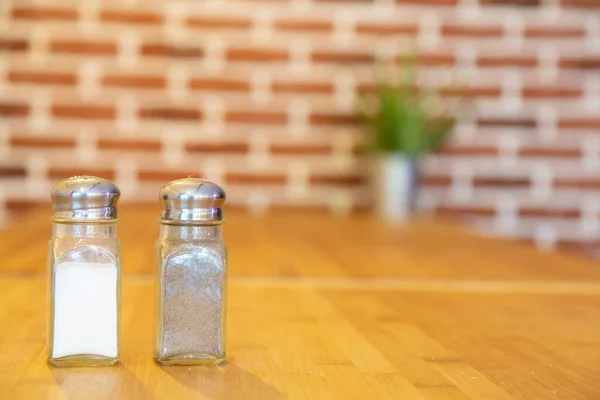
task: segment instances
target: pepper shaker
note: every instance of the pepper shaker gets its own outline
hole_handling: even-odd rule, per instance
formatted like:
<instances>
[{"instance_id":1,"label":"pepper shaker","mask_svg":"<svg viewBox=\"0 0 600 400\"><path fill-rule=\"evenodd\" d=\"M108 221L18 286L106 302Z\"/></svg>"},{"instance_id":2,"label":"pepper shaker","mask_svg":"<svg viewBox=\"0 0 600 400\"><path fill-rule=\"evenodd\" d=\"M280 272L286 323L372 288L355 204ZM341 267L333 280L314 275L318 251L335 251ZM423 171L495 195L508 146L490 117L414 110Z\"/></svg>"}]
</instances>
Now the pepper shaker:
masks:
<instances>
[{"instance_id":1,"label":"pepper shaker","mask_svg":"<svg viewBox=\"0 0 600 400\"><path fill-rule=\"evenodd\" d=\"M113 183L101 178L90 176L76 176L57 183L51 191L54 213L52 220L52 236L49 243L49 300L47 347L49 364L56 366L86 366L113 365L119 361L121 279L120 266L121 262L120 245L116 235L117 207L120 191Z\"/></svg>"},{"instance_id":2,"label":"pepper shaker","mask_svg":"<svg viewBox=\"0 0 600 400\"><path fill-rule=\"evenodd\" d=\"M156 245L157 271L155 358L162 365L218 365L225 359L225 344L224 340L226 319L227 250L222 238L222 228L223 220L222 209L226 196L222 187L208 181L190 177L169 182L158 194L161 205L160 232Z\"/></svg>"}]
</instances>

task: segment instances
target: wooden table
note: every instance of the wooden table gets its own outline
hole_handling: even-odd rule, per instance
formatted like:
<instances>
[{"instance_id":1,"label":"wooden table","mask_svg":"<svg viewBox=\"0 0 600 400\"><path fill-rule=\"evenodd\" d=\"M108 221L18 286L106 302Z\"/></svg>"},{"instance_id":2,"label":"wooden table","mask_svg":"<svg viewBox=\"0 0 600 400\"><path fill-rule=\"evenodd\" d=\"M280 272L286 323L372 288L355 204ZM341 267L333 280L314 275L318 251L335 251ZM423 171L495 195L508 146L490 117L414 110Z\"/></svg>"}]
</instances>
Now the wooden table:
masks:
<instances>
[{"instance_id":1,"label":"wooden table","mask_svg":"<svg viewBox=\"0 0 600 400\"><path fill-rule=\"evenodd\" d=\"M0 305L0 397L8 399L82 398L141 399L151 398L266 399L600 399L600 265L594 261L563 254L541 254L526 245L471 236L451 223L424 219L392 228L363 216L341 219L301 212L276 212L268 217L254 217L233 209L227 211L226 239L230 247L230 283L227 360L221 367L159 367L152 361L152 298L153 243L157 234L156 207L123 207L119 233L123 246L123 326L122 361L117 367L50 369L45 362L45 322L46 242L50 234L48 209L24 216L10 229L0 234Z\"/></svg>"}]
</instances>

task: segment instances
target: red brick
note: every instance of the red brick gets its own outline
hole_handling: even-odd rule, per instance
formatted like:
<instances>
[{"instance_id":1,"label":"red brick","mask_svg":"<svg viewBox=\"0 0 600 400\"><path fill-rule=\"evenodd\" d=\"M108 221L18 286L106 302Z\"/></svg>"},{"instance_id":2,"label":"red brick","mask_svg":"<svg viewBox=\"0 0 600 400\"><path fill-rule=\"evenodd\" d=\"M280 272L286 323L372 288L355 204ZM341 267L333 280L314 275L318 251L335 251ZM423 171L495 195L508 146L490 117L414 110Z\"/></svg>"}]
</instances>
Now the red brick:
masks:
<instances>
[{"instance_id":1,"label":"red brick","mask_svg":"<svg viewBox=\"0 0 600 400\"><path fill-rule=\"evenodd\" d=\"M420 54L417 58L417 63L422 66L451 66L455 64L456 60L453 55L445 54ZM403 55L397 58L397 62L403 62L407 56Z\"/></svg>"},{"instance_id":2,"label":"red brick","mask_svg":"<svg viewBox=\"0 0 600 400\"><path fill-rule=\"evenodd\" d=\"M209 90L233 92L248 92L250 89L250 83L246 81L238 79L216 78L191 78L189 85L191 89L198 90Z\"/></svg>"},{"instance_id":3,"label":"red brick","mask_svg":"<svg viewBox=\"0 0 600 400\"><path fill-rule=\"evenodd\" d=\"M142 89L144 88L151 89L149 88L160 89L166 87L165 77L158 76L118 75L107 75L102 79L103 85L111 87L121 87L138 88Z\"/></svg>"},{"instance_id":4,"label":"red brick","mask_svg":"<svg viewBox=\"0 0 600 400\"><path fill-rule=\"evenodd\" d=\"M39 211L40 206L42 206L48 202L44 201L29 200L19 199L7 199L4 203L4 208L12 213L17 213L28 212L38 208Z\"/></svg>"},{"instance_id":5,"label":"red brick","mask_svg":"<svg viewBox=\"0 0 600 400\"><path fill-rule=\"evenodd\" d=\"M435 213L441 216L447 217L460 216L471 216L490 217L496 215L496 209L489 207L480 207L458 206L440 206L435 208Z\"/></svg>"},{"instance_id":6,"label":"red brick","mask_svg":"<svg viewBox=\"0 0 600 400\"><path fill-rule=\"evenodd\" d=\"M521 208L519 211L519 216L522 217L555 218L557 217L561 218L579 218L581 214L579 210L575 209L561 209L539 208Z\"/></svg>"},{"instance_id":7,"label":"red brick","mask_svg":"<svg viewBox=\"0 0 600 400\"><path fill-rule=\"evenodd\" d=\"M579 158L582 154L582 150L575 148L566 148L556 147L552 148L536 147L535 148L529 147L519 148L519 156L539 157L562 158Z\"/></svg>"},{"instance_id":8,"label":"red brick","mask_svg":"<svg viewBox=\"0 0 600 400\"><path fill-rule=\"evenodd\" d=\"M192 176L198 178L202 178L202 176L196 173L192 173L191 171L138 171L137 177L141 181L149 181L168 182L179 179Z\"/></svg>"},{"instance_id":9,"label":"red brick","mask_svg":"<svg viewBox=\"0 0 600 400\"><path fill-rule=\"evenodd\" d=\"M155 108L147 107L140 109L138 114L140 118L153 119L176 120L199 120L202 118L202 114L199 109L189 108Z\"/></svg>"},{"instance_id":10,"label":"red brick","mask_svg":"<svg viewBox=\"0 0 600 400\"><path fill-rule=\"evenodd\" d=\"M391 35L413 35L417 34L418 30L418 26L415 24L391 24L383 23L385 24L371 23L358 23L355 28L357 33L362 34L380 35L384 36Z\"/></svg>"},{"instance_id":11,"label":"red brick","mask_svg":"<svg viewBox=\"0 0 600 400\"><path fill-rule=\"evenodd\" d=\"M528 98L567 98L580 97L583 93L582 89L572 88L548 87L525 87L522 92L523 97Z\"/></svg>"},{"instance_id":12,"label":"red brick","mask_svg":"<svg viewBox=\"0 0 600 400\"><path fill-rule=\"evenodd\" d=\"M8 75L8 81L15 83L29 83L43 85L63 85L72 86L77 83L77 78L75 74L71 73L34 72L30 71L10 71Z\"/></svg>"},{"instance_id":13,"label":"red brick","mask_svg":"<svg viewBox=\"0 0 600 400\"><path fill-rule=\"evenodd\" d=\"M375 0L314 0L317 2L334 3L334 4L338 3L345 4L364 3L370 3L374 1Z\"/></svg>"},{"instance_id":14,"label":"red brick","mask_svg":"<svg viewBox=\"0 0 600 400\"><path fill-rule=\"evenodd\" d=\"M97 106L75 105L66 105L56 104L51 107L52 114L57 117L71 118L88 119L99 119L97 120L111 119L115 118L116 113L114 107L106 106Z\"/></svg>"},{"instance_id":15,"label":"red brick","mask_svg":"<svg viewBox=\"0 0 600 400\"><path fill-rule=\"evenodd\" d=\"M558 177L560 178L555 178L553 183L556 188L567 188L590 189L600 189L600 178L593 177L591 178L562 178Z\"/></svg>"},{"instance_id":16,"label":"red brick","mask_svg":"<svg viewBox=\"0 0 600 400\"><path fill-rule=\"evenodd\" d=\"M53 167L48 170L47 175L48 179L59 180L66 179L73 176L86 175L95 176L110 180L114 180L115 175L113 170L107 169L101 169L75 168L69 167L65 168Z\"/></svg>"},{"instance_id":17,"label":"red brick","mask_svg":"<svg viewBox=\"0 0 600 400\"><path fill-rule=\"evenodd\" d=\"M17 20L21 19L32 20L53 20L70 21L77 20L79 16L77 9L53 8L43 8L15 7L12 11L12 18Z\"/></svg>"},{"instance_id":18,"label":"red brick","mask_svg":"<svg viewBox=\"0 0 600 400\"><path fill-rule=\"evenodd\" d=\"M137 140L117 139L101 138L98 142L98 149L125 150L135 150L156 151L160 150L163 146L159 140Z\"/></svg>"},{"instance_id":19,"label":"red brick","mask_svg":"<svg viewBox=\"0 0 600 400\"><path fill-rule=\"evenodd\" d=\"M452 178L448 175L434 175L428 174L421 176L421 183L426 186L432 186L436 187L443 186L449 186L452 182Z\"/></svg>"},{"instance_id":20,"label":"red brick","mask_svg":"<svg viewBox=\"0 0 600 400\"><path fill-rule=\"evenodd\" d=\"M277 155L323 155L330 154L332 150L332 146L330 145L298 144L289 144L285 145L279 144L273 144L270 148L270 153Z\"/></svg>"},{"instance_id":21,"label":"red brick","mask_svg":"<svg viewBox=\"0 0 600 400\"><path fill-rule=\"evenodd\" d=\"M560 67L565 68L580 69L591 70L595 70L600 69L600 57L573 57L569 58L562 58L559 63Z\"/></svg>"},{"instance_id":22,"label":"red brick","mask_svg":"<svg viewBox=\"0 0 600 400\"><path fill-rule=\"evenodd\" d=\"M374 83L359 83L356 88L357 93L365 95L366 94L371 94L375 93L377 89L377 85Z\"/></svg>"},{"instance_id":23,"label":"red brick","mask_svg":"<svg viewBox=\"0 0 600 400\"><path fill-rule=\"evenodd\" d=\"M480 127L513 127L532 128L536 127L536 121L531 118L510 118L512 119L504 118L479 118L477 122Z\"/></svg>"},{"instance_id":24,"label":"red brick","mask_svg":"<svg viewBox=\"0 0 600 400\"><path fill-rule=\"evenodd\" d=\"M503 5L524 6L538 6L542 4L542 0L480 0L481 5Z\"/></svg>"},{"instance_id":25,"label":"red brick","mask_svg":"<svg viewBox=\"0 0 600 400\"><path fill-rule=\"evenodd\" d=\"M592 9L592 10L599 9L600 9L600 3L596 0L561 0L560 3L562 7L569 8Z\"/></svg>"},{"instance_id":26,"label":"red brick","mask_svg":"<svg viewBox=\"0 0 600 400\"><path fill-rule=\"evenodd\" d=\"M0 50L15 51L23 51L29 49L29 43L24 39L18 39L0 38Z\"/></svg>"},{"instance_id":27,"label":"red brick","mask_svg":"<svg viewBox=\"0 0 600 400\"><path fill-rule=\"evenodd\" d=\"M446 36L455 37L497 37L502 35L503 31L502 27L498 26L490 26L482 25L478 26L461 24L462 25L444 25L441 30L442 35Z\"/></svg>"},{"instance_id":28,"label":"red brick","mask_svg":"<svg viewBox=\"0 0 600 400\"><path fill-rule=\"evenodd\" d=\"M293 20L279 20L274 23L276 29L288 31L315 32L328 32L332 30L333 26L332 22L328 21L304 20Z\"/></svg>"},{"instance_id":29,"label":"red brick","mask_svg":"<svg viewBox=\"0 0 600 400\"><path fill-rule=\"evenodd\" d=\"M449 146L443 148L437 152L439 154L457 156L498 156L498 149L494 146L478 146L480 147L472 146Z\"/></svg>"},{"instance_id":30,"label":"red brick","mask_svg":"<svg viewBox=\"0 0 600 400\"><path fill-rule=\"evenodd\" d=\"M559 128L566 129L587 129L596 130L600 129L600 118L586 118L574 119L576 118L570 119L564 118L559 120L558 124Z\"/></svg>"},{"instance_id":31,"label":"red brick","mask_svg":"<svg viewBox=\"0 0 600 400\"><path fill-rule=\"evenodd\" d=\"M266 62L274 62L287 61L289 57L287 51L274 49L255 49L249 48L239 49L232 48L227 50L226 55L227 60L232 61Z\"/></svg>"},{"instance_id":32,"label":"red brick","mask_svg":"<svg viewBox=\"0 0 600 400\"><path fill-rule=\"evenodd\" d=\"M585 35L585 29L582 27L563 27L549 26L547 27L527 27L525 30L525 36L529 38L556 38L560 39L571 38L583 38Z\"/></svg>"},{"instance_id":33,"label":"red brick","mask_svg":"<svg viewBox=\"0 0 600 400\"><path fill-rule=\"evenodd\" d=\"M24 178L26 175L26 170L24 167L20 166L0 166L0 177L17 177Z\"/></svg>"},{"instance_id":34,"label":"red brick","mask_svg":"<svg viewBox=\"0 0 600 400\"><path fill-rule=\"evenodd\" d=\"M30 110L29 105L24 103L0 103L0 116L27 116Z\"/></svg>"},{"instance_id":35,"label":"red brick","mask_svg":"<svg viewBox=\"0 0 600 400\"><path fill-rule=\"evenodd\" d=\"M322 82L291 82L275 81L272 85L273 92L278 93L303 93L326 94L331 94L335 91L332 83Z\"/></svg>"},{"instance_id":36,"label":"red brick","mask_svg":"<svg viewBox=\"0 0 600 400\"><path fill-rule=\"evenodd\" d=\"M75 140L71 138L59 138L37 137L32 137L14 136L10 138L10 145L14 147L37 148L71 148L75 147Z\"/></svg>"},{"instance_id":37,"label":"red brick","mask_svg":"<svg viewBox=\"0 0 600 400\"><path fill-rule=\"evenodd\" d=\"M495 98L500 96L502 92L501 88L498 86L492 86L488 87L457 87L441 88L439 91L440 94L446 96L452 96L468 98L484 97L488 98L490 97Z\"/></svg>"},{"instance_id":38,"label":"red brick","mask_svg":"<svg viewBox=\"0 0 600 400\"><path fill-rule=\"evenodd\" d=\"M211 153L218 153L243 154L248 152L249 148L248 143L238 142L231 142L227 143L223 142L214 143L206 142L192 142L185 145L185 149L190 152Z\"/></svg>"},{"instance_id":39,"label":"red brick","mask_svg":"<svg viewBox=\"0 0 600 400\"><path fill-rule=\"evenodd\" d=\"M310 184L329 185L354 186L364 184L366 181L366 177L363 175L314 175L310 177Z\"/></svg>"},{"instance_id":40,"label":"red brick","mask_svg":"<svg viewBox=\"0 0 600 400\"><path fill-rule=\"evenodd\" d=\"M528 187L531 183L529 178L523 177L474 177L473 182L474 186L479 187L498 187L507 188Z\"/></svg>"},{"instance_id":41,"label":"red brick","mask_svg":"<svg viewBox=\"0 0 600 400\"><path fill-rule=\"evenodd\" d=\"M536 57L526 56L483 56L478 58L478 65L481 67L535 67L538 63Z\"/></svg>"},{"instance_id":42,"label":"red brick","mask_svg":"<svg viewBox=\"0 0 600 400\"><path fill-rule=\"evenodd\" d=\"M229 184L253 184L276 185L281 185L286 183L287 179L285 175L281 174L261 174L239 173L228 173L226 176L226 182Z\"/></svg>"},{"instance_id":43,"label":"red brick","mask_svg":"<svg viewBox=\"0 0 600 400\"><path fill-rule=\"evenodd\" d=\"M109 10L103 10L100 14L100 19L102 22L106 22L130 24L158 25L164 23L164 16L158 13L137 11L129 12L131 11Z\"/></svg>"},{"instance_id":44,"label":"red brick","mask_svg":"<svg viewBox=\"0 0 600 400\"><path fill-rule=\"evenodd\" d=\"M356 125L358 122L358 116L351 114L342 114L320 113L313 113L310 117L310 123L314 125Z\"/></svg>"},{"instance_id":45,"label":"red brick","mask_svg":"<svg viewBox=\"0 0 600 400\"><path fill-rule=\"evenodd\" d=\"M228 111L225 115L226 122L239 123L265 124L272 125L281 125L287 123L287 116L285 113L274 111Z\"/></svg>"},{"instance_id":46,"label":"red brick","mask_svg":"<svg viewBox=\"0 0 600 400\"><path fill-rule=\"evenodd\" d=\"M173 57L171 58L198 58L203 57L204 51L202 48L178 46L156 43L146 43L141 46L140 53L144 56Z\"/></svg>"},{"instance_id":47,"label":"red brick","mask_svg":"<svg viewBox=\"0 0 600 400\"><path fill-rule=\"evenodd\" d=\"M85 54L90 55L115 55L117 52L117 46L115 43L105 42L79 41L56 40L56 41L51 42L49 47L51 52L61 53Z\"/></svg>"},{"instance_id":48,"label":"red brick","mask_svg":"<svg viewBox=\"0 0 600 400\"><path fill-rule=\"evenodd\" d=\"M326 204L304 204L277 203L269 205L269 212L276 217L280 213L285 213L289 215L291 213L305 213L309 212L313 215L321 215L326 216L331 215L331 207ZM370 0L340 0L343 1L372 1ZM317 1L325 1L323 0L314 0Z\"/></svg>"},{"instance_id":49,"label":"red brick","mask_svg":"<svg viewBox=\"0 0 600 400\"><path fill-rule=\"evenodd\" d=\"M459 0L397 0L395 1L399 4L416 4L420 5L441 6L455 6L459 4Z\"/></svg>"},{"instance_id":50,"label":"red brick","mask_svg":"<svg viewBox=\"0 0 600 400\"><path fill-rule=\"evenodd\" d=\"M333 52L315 51L312 55L312 61L318 63L340 63L344 64L349 63L370 63L374 61L373 55L369 54L362 53L340 52Z\"/></svg>"},{"instance_id":51,"label":"red brick","mask_svg":"<svg viewBox=\"0 0 600 400\"><path fill-rule=\"evenodd\" d=\"M208 28L217 29L221 28L228 29L246 29L252 27L249 19L220 18L218 17L203 17L195 16L193 17L189 17L186 22L189 27L198 28Z\"/></svg>"}]
</instances>

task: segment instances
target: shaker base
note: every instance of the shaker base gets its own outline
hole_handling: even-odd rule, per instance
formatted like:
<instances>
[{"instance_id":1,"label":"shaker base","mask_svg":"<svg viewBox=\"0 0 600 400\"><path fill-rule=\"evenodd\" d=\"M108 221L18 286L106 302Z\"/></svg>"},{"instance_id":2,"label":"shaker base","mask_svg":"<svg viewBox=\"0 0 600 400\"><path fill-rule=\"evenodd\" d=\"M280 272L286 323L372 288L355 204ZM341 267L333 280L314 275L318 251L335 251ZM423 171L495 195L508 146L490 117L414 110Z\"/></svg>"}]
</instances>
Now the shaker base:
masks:
<instances>
[{"instance_id":1,"label":"shaker base","mask_svg":"<svg viewBox=\"0 0 600 400\"><path fill-rule=\"evenodd\" d=\"M215 366L221 364L225 359L225 355L217 356L213 355L201 354L180 354L182 355L177 355L167 358L156 358L156 360L159 364L167 366L172 365L184 365L188 366L192 365Z\"/></svg>"},{"instance_id":2,"label":"shaker base","mask_svg":"<svg viewBox=\"0 0 600 400\"><path fill-rule=\"evenodd\" d=\"M59 367L80 367L103 366L110 366L119 362L119 358L112 358L95 355L85 354L76 355L58 358L48 358L47 362L52 366Z\"/></svg>"}]
</instances>

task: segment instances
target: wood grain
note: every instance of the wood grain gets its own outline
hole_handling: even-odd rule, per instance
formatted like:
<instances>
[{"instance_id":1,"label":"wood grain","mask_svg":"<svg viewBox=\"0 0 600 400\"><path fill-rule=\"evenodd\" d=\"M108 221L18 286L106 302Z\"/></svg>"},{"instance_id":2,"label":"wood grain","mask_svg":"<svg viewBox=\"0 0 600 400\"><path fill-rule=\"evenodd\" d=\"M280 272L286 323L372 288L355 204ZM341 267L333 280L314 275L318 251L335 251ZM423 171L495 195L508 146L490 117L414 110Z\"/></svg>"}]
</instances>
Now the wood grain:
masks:
<instances>
[{"instance_id":1,"label":"wood grain","mask_svg":"<svg viewBox=\"0 0 600 400\"><path fill-rule=\"evenodd\" d=\"M491 239L471 234L449 221L423 218L401 225L391 226L361 214L348 218L334 218L323 212L289 211L271 211L268 216L252 216L242 210L233 208L225 210L224 236L229 248L230 276L239 276L389 278L516 280L549 281L600 280L600 269L595 261L560 253L540 253L527 244ZM52 210L48 207L22 216L7 229L0 231L0 254L3 272L35 274L46 274L46 245L51 233L50 219ZM120 208L118 234L123 250L123 274L151 274L154 267L153 250L159 227L156 221L160 211L157 205L126 205Z\"/></svg>"},{"instance_id":2,"label":"wood grain","mask_svg":"<svg viewBox=\"0 0 600 400\"><path fill-rule=\"evenodd\" d=\"M160 367L152 361L152 248L157 232L155 207L122 207L119 232L124 254L122 360L116 368L49 368L45 362L45 250L49 234L48 209L25 215L0 235L0 305L0 397L10 399L75 399L79 398L148 399L472 399L600 399L600 270L594 262L564 254L541 254L525 245L488 239L466 233L448 222L423 219L392 228L364 216L341 219L297 212L275 212L268 217L254 217L237 210L227 210L226 237L231 250L226 363L219 367Z\"/></svg>"}]
</instances>

